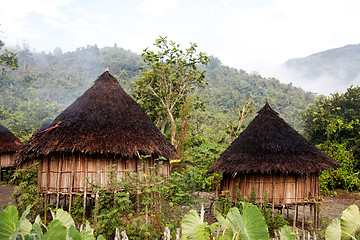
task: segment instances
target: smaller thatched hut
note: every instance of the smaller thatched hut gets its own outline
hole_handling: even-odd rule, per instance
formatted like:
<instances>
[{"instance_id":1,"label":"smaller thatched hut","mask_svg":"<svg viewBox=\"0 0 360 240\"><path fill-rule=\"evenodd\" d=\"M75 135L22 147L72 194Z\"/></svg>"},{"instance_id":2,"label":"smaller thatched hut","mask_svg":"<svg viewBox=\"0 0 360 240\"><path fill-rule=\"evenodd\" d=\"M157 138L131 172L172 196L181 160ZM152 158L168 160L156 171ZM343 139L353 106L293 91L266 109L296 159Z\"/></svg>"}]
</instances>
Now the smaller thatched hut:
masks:
<instances>
[{"instance_id":1,"label":"smaller thatched hut","mask_svg":"<svg viewBox=\"0 0 360 240\"><path fill-rule=\"evenodd\" d=\"M6 128L2 125L0 123L0 179L1 177L1 170L4 168L12 168L16 167L16 159L14 155L21 147L23 145L22 141L18 138Z\"/></svg>"},{"instance_id":2,"label":"smaller thatched hut","mask_svg":"<svg viewBox=\"0 0 360 240\"><path fill-rule=\"evenodd\" d=\"M220 157L209 170L208 173L216 172L223 172L223 179L221 183L221 191L228 191L232 199L236 199L239 189L241 194L249 199L252 191L254 191L256 196L256 200L263 201L266 191L267 193L269 202L276 206L280 206L296 204L317 200L319 197L319 182L318 175L320 171L338 168L340 164L317 148L298 133L283 120L266 102L265 106L258 112L258 114L248 126L230 146L222 153Z\"/></svg>"}]
</instances>

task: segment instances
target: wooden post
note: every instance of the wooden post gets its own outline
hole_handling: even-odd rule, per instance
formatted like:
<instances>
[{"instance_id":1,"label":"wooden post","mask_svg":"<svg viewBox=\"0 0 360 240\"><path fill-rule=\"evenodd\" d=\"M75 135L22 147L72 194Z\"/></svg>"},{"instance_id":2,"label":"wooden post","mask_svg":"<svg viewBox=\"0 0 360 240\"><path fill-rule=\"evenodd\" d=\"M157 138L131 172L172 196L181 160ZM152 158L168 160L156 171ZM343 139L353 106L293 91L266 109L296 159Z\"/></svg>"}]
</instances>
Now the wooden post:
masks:
<instances>
[{"instance_id":1,"label":"wooden post","mask_svg":"<svg viewBox=\"0 0 360 240\"><path fill-rule=\"evenodd\" d=\"M305 204L303 204L303 212L302 221L302 225L303 239L305 239L304 227L305 223Z\"/></svg>"},{"instance_id":2,"label":"wooden post","mask_svg":"<svg viewBox=\"0 0 360 240\"><path fill-rule=\"evenodd\" d=\"M47 206L48 196L46 191L44 199L45 206L44 207L44 224L46 225L47 210Z\"/></svg>"},{"instance_id":3,"label":"wooden post","mask_svg":"<svg viewBox=\"0 0 360 240\"><path fill-rule=\"evenodd\" d=\"M293 223L293 231L295 231L296 222L297 216L296 217L297 213L297 204L295 204L294 212Z\"/></svg>"},{"instance_id":4,"label":"wooden post","mask_svg":"<svg viewBox=\"0 0 360 240\"><path fill-rule=\"evenodd\" d=\"M317 226L317 207L315 202L314 207L314 227L316 230Z\"/></svg>"},{"instance_id":5,"label":"wooden post","mask_svg":"<svg viewBox=\"0 0 360 240\"><path fill-rule=\"evenodd\" d=\"M75 165L76 160L76 156L72 155L72 165L71 169L70 186L70 191L69 208L69 214L71 211L72 199L72 195L74 186L75 176L75 169L76 163Z\"/></svg>"},{"instance_id":6,"label":"wooden post","mask_svg":"<svg viewBox=\"0 0 360 240\"><path fill-rule=\"evenodd\" d=\"M83 205L83 210L84 208L83 215L83 225L85 222L85 218L86 208L87 186L87 181L86 179L84 190ZM85 156L85 179L87 178L88 174L88 158L89 157Z\"/></svg>"},{"instance_id":7,"label":"wooden post","mask_svg":"<svg viewBox=\"0 0 360 240\"><path fill-rule=\"evenodd\" d=\"M59 204L60 189L61 179L62 163L63 159L63 155L64 154L60 153L61 158L60 159L58 167L58 172L57 185L58 183L57 191L57 195L56 208L58 208Z\"/></svg>"},{"instance_id":8,"label":"wooden post","mask_svg":"<svg viewBox=\"0 0 360 240\"><path fill-rule=\"evenodd\" d=\"M283 199L284 203L282 204L287 204L287 200L286 196L287 190L286 192L287 188L286 189L287 185L287 175L283 176L285 177L284 182L284 188Z\"/></svg>"},{"instance_id":9,"label":"wooden post","mask_svg":"<svg viewBox=\"0 0 360 240\"><path fill-rule=\"evenodd\" d=\"M310 207L310 216L309 214L310 221L313 217L313 205L311 202Z\"/></svg>"}]
</instances>

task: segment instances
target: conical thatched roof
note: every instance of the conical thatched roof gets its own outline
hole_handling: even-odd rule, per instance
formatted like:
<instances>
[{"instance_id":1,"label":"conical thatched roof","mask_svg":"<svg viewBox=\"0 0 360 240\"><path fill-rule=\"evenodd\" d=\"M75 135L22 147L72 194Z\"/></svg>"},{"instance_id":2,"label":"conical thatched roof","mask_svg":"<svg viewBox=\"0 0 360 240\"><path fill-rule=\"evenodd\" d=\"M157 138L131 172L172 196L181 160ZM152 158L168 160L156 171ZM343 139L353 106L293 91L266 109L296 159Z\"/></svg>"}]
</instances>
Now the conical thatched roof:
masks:
<instances>
[{"instance_id":1,"label":"conical thatched roof","mask_svg":"<svg viewBox=\"0 0 360 240\"><path fill-rule=\"evenodd\" d=\"M148 117L137 103L124 91L118 82L110 73L106 71L95 81L94 85L90 88L72 104L57 117L48 128L35 134L26 144L21 150L19 155L22 160L24 160L31 155L34 156L46 155L53 152L73 152L75 151L92 154L98 153L109 154L118 154L122 156L133 156L138 154L153 154L167 158L174 159L178 158L175 149L155 125Z\"/></svg>"},{"instance_id":2,"label":"conical thatched roof","mask_svg":"<svg viewBox=\"0 0 360 240\"><path fill-rule=\"evenodd\" d=\"M298 133L283 120L266 102L265 106L258 112L258 114L248 126L232 144L222 153L220 157L209 170L208 173L219 171L225 173L234 173L238 172L247 173L280 173L287 174L291 173L298 174L302 174L313 173L334 168L340 167L340 164L317 148Z\"/></svg>"},{"instance_id":3,"label":"conical thatched roof","mask_svg":"<svg viewBox=\"0 0 360 240\"><path fill-rule=\"evenodd\" d=\"M0 153L13 152L14 152L18 151L23 144L21 140L18 138L6 128L2 125L0 123Z\"/></svg>"}]
</instances>

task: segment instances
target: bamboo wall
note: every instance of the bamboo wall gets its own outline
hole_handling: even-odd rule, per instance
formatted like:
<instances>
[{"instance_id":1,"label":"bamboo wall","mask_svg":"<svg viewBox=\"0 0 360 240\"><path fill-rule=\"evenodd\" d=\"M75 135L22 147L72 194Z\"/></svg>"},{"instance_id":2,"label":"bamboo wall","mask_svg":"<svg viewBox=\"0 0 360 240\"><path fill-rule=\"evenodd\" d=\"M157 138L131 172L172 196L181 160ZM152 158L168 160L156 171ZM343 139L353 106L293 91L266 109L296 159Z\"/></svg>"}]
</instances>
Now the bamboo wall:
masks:
<instances>
[{"instance_id":1,"label":"bamboo wall","mask_svg":"<svg viewBox=\"0 0 360 240\"><path fill-rule=\"evenodd\" d=\"M16 167L14 166L16 166L15 157L14 159L14 154L6 153L2 153L4 154L0 154L0 168Z\"/></svg>"},{"instance_id":2,"label":"bamboo wall","mask_svg":"<svg viewBox=\"0 0 360 240\"><path fill-rule=\"evenodd\" d=\"M239 188L243 197L246 196L249 200L251 193L254 189L257 201L263 201L265 192L267 192L269 203L276 205L282 205L300 203L313 199L319 198L319 183L318 174L298 175L283 175L277 174L273 175L267 174L241 174L239 173L234 176L228 174L224 174L221 184L221 191L225 191L228 190L232 200L236 200Z\"/></svg>"},{"instance_id":3,"label":"bamboo wall","mask_svg":"<svg viewBox=\"0 0 360 240\"><path fill-rule=\"evenodd\" d=\"M104 187L106 186L109 180L110 165L115 164L116 180L120 181L122 177L126 174L125 169L140 173L141 177L144 169L149 169L149 167L153 167L156 161L153 157L142 160L135 158L131 159L118 156L93 155L78 153L58 153L56 154L50 154L47 156L40 159L39 164L39 169L38 186L42 192L67 194L91 192L90 185L89 183L97 183ZM163 165L160 165L156 174L164 176L170 176L170 166L169 161L163 161Z\"/></svg>"}]
</instances>

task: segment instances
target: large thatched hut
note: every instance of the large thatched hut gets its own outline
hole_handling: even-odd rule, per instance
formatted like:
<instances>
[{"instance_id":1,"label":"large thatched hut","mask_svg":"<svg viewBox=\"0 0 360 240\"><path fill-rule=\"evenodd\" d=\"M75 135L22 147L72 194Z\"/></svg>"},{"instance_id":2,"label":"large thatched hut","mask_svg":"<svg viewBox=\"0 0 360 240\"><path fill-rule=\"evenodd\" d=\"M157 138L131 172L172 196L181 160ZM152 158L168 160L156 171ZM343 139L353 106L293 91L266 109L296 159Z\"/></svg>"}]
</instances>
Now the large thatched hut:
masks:
<instances>
[{"instance_id":1,"label":"large thatched hut","mask_svg":"<svg viewBox=\"0 0 360 240\"><path fill-rule=\"evenodd\" d=\"M39 161L39 169L38 186L43 193L50 194L85 194L90 191L88 182L96 182L104 186L107 184L110 165L114 165L119 180L126 170L131 170L135 172L141 172L144 168L144 161L146 168L152 167L160 156L166 159L156 173L166 176L170 176L170 166L169 159L178 159L175 149L144 112L138 104L125 92L118 82L109 72L105 71L86 92L67 108L52 122L50 126L36 133L24 146L20 152L21 165L25 166L28 162ZM145 159L140 158L145 155L152 156Z\"/></svg>"},{"instance_id":2,"label":"large thatched hut","mask_svg":"<svg viewBox=\"0 0 360 240\"><path fill-rule=\"evenodd\" d=\"M213 166L209 169L208 173L216 172L223 172L223 178L221 184L221 191L228 191L232 199L236 199L239 189L241 194L249 199L252 191L255 192L256 200L263 201L266 191L267 193L269 202L275 206L279 206L301 204L319 199L319 181L318 176L320 171L340 167L339 163L321 151L299 134L282 119L266 102L265 106L258 112L258 114L248 126L230 146L222 153Z\"/></svg>"},{"instance_id":3,"label":"large thatched hut","mask_svg":"<svg viewBox=\"0 0 360 240\"><path fill-rule=\"evenodd\" d=\"M20 149L23 144L21 140L18 138L6 128L2 125L0 123L0 179L1 177L1 172L3 168L15 168L16 166L16 162L15 153Z\"/></svg>"}]
</instances>

